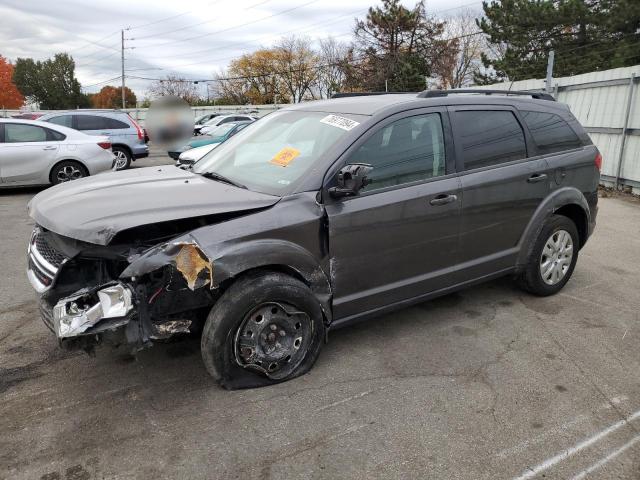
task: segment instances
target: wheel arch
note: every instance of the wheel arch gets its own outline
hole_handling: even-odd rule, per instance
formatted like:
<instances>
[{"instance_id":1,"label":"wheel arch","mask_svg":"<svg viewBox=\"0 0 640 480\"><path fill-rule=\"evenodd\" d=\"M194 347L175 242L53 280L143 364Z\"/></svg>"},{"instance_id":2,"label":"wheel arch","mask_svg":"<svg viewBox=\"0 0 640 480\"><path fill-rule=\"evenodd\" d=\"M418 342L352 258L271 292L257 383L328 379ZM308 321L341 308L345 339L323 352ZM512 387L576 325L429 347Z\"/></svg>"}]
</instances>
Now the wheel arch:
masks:
<instances>
[{"instance_id":1,"label":"wheel arch","mask_svg":"<svg viewBox=\"0 0 640 480\"><path fill-rule=\"evenodd\" d=\"M112 145L112 149L115 148L121 148L127 151L131 158L132 161L133 159L133 153L131 148L125 143L113 142Z\"/></svg>"},{"instance_id":2,"label":"wheel arch","mask_svg":"<svg viewBox=\"0 0 640 480\"><path fill-rule=\"evenodd\" d=\"M519 252L516 265L516 269L520 270L525 266L535 244L536 239L548 218L555 214L564 216L570 219L575 223L579 233L579 247L582 248L588 239L588 227L590 220L590 211L588 203L582 192L575 188L571 187L565 187L554 191L538 206L519 241Z\"/></svg>"}]
</instances>

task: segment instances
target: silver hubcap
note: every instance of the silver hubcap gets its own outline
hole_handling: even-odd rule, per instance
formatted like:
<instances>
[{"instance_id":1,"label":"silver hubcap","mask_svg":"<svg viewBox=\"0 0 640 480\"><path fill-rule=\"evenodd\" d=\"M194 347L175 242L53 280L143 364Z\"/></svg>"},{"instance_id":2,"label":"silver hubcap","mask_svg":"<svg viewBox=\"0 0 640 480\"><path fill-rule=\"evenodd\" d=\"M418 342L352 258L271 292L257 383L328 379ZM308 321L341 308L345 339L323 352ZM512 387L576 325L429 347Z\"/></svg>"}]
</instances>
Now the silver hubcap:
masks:
<instances>
[{"instance_id":1,"label":"silver hubcap","mask_svg":"<svg viewBox=\"0 0 640 480\"><path fill-rule=\"evenodd\" d=\"M67 165L59 169L56 176L59 182L65 182L84 177L82 173L76 166L71 165Z\"/></svg>"},{"instance_id":2,"label":"silver hubcap","mask_svg":"<svg viewBox=\"0 0 640 480\"><path fill-rule=\"evenodd\" d=\"M566 230L558 230L551 235L545 244L540 259L540 270L541 276L544 282L549 285L554 285L560 282L565 276L571 264L573 255L573 244L571 235Z\"/></svg>"},{"instance_id":3,"label":"silver hubcap","mask_svg":"<svg viewBox=\"0 0 640 480\"><path fill-rule=\"evenodd\" d=\"M116 170L119 170L126 167L127 159L125 153L121 151L117 151L116 153L115 151L116 161L115 166Z\"/></svg>"}]
</instances>

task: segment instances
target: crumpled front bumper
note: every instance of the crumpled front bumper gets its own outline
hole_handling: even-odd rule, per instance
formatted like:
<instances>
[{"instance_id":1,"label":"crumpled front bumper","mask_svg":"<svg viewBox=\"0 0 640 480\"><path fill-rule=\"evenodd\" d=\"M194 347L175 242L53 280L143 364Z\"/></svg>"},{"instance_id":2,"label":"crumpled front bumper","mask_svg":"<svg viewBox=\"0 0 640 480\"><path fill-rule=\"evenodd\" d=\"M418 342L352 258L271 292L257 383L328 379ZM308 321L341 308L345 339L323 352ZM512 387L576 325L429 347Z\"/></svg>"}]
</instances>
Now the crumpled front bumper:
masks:
<instances>
[{"instance_id":1,"label":"crumpled front bumper","mask_svg":"<svg viewBox=\"0 0 640 480\"><path fill-rule=\"evenodd\" d=\"M51 308L45 304L41 306L44 321L47 326L52 329L60 340L73 337L92 334L109 329L113 330L127 324L134 310L133 293L129 287L121 283L115 283L90 289L83 289L70 296L61 299Z\"/></svg>"}]
</instances>

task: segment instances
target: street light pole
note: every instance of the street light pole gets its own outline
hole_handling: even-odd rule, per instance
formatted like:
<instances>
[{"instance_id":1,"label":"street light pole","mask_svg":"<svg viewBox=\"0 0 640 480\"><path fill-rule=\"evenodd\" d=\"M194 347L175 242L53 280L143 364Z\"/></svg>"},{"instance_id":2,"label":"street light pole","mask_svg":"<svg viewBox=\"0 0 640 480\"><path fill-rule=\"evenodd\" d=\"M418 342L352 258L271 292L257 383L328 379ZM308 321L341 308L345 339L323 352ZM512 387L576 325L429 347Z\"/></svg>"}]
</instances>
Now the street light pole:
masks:
<instances>
[{"instance_id":1,"label":"street light pole","mask_svg":"<svg viewBox=\"0 0 640 480\"><path fill-rule=\"evenodd\" d=\"M124 52L125 48L124 43L124 28L121 31L121 86L122 108L124 109L126 108L125 97L125 59Z\"/></svg>"}]
</instances>

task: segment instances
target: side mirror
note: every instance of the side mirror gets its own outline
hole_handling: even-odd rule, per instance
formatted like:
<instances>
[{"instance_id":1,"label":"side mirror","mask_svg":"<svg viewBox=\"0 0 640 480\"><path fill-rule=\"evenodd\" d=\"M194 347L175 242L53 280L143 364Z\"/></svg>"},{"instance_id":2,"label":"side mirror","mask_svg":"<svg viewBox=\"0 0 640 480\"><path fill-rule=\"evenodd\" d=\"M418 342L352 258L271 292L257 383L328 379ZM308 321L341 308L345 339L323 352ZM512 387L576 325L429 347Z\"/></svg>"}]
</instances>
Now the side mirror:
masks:
<instances>
[{"instance_id":1,"label":"side mirror","mask_svg":"<svg viewBox=\"0 0 640 480\"><path fill-rule=\"evenodd\" d=\"M337 178L338 187L329 188L329 193L332 197L337 198L357 195L361 188L370 183L367 176L373 168L371 165L360 163L355 163L344 166L339 172Z\"/></svg>"}]
</instances>

